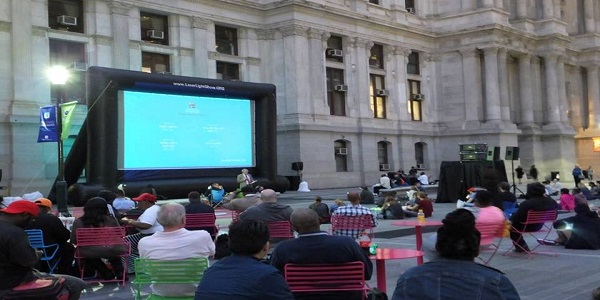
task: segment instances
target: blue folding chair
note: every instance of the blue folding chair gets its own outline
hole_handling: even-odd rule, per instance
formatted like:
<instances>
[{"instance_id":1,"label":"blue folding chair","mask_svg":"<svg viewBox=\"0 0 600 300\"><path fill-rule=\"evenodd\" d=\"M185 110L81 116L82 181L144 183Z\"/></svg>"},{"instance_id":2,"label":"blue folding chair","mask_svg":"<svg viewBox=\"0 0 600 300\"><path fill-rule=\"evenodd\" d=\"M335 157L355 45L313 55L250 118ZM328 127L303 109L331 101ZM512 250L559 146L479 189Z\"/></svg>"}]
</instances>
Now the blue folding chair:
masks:
<instances>
[{"instance_id":1,"label":"blue folding chair","mask_svg":"<svg viewBox=\"0 0 600 300\"><path fill-rule=\"evenodd\" d=\"M511 215L518 210L516 200L515 202L503 201L503 210L505 215L507 219L510 219Z\"/></svg>"},{"instance_id":2,"label":"blue folding chair","mask_svg":"<svg viewBox=\"0 0 600 300\"><path fill-rule=\"evenodd\" d=\"M225 194L225 190L223 189L211 189L210 200L211 204L213 207L217 207L221 205Z\"/></svg>"},{"instance_id":3,"label":"blue folding chair","mask_svg":"<svg viewBox=\"0 0 600 300\"><path fill-rule=\"evenodd\" d=\"M59 249L59 245L55 243L55 244L46 245L44 242L43 231L39 229L32 229L30 230L26 230L31 246L36 249L40 250L44 253L40 258L41 261L45 261L48 265L49 269L49 273L52 274L56 268L60 260L60 257L56 257ZM55 249L51 252L51 247Z\"/></svg>"}]
</instances>

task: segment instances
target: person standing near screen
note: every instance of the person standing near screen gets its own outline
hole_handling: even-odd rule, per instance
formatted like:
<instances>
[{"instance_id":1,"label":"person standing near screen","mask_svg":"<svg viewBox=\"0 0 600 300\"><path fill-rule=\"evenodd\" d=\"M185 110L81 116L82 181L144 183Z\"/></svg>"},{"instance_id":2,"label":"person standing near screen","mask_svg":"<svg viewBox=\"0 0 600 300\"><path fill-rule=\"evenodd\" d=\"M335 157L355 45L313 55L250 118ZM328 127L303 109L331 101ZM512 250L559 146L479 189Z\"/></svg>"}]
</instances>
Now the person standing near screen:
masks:
<instances>
[{"instance_id":1,"label":"person standing near screen","mask_svg":"<svg viewBox=\"0 0 600 300\"><path fill-rule=\"evenodd\" d=\"M251 186L252 182L254 181L252 175L251 176L248 172L248 169L241 169L242 173L237 176L237 180L240 189L244 187L245 186Z\"/></svg>"}]
</instances>

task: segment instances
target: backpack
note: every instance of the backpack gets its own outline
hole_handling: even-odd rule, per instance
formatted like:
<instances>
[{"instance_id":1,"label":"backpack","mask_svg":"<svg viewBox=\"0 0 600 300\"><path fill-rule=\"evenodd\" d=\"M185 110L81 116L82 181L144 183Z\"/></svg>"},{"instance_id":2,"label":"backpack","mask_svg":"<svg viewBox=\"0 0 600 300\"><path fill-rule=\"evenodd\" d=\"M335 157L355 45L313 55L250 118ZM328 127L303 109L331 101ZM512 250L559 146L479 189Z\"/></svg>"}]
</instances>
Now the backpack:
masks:
<instances>
[{"instance_id":1,"label":"backpack","mask_svg":"<svg viewBox=\"0 0 600 300\"><path fill-rule=\"evenodd\" d=\"M15 287L6 294L2 299L7 300L67 300L70 295L65 283L65 279L60 277L48 277L44 279L37 279L20 285Z\"/></svg>"}]
</instances>

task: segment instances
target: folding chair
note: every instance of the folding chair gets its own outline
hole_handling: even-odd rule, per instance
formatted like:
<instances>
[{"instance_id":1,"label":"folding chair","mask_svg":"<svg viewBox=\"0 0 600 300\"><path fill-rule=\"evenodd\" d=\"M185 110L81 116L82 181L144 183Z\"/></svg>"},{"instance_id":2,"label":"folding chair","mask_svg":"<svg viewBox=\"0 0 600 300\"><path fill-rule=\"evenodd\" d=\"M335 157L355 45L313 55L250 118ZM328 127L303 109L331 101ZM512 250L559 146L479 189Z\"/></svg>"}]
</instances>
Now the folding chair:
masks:
<instances>
[{"instance_id":1,"label":"folding chair","mask_svg":"<svg viewBox=\"0 0 600 300\"><path fill-rule=\"evenodd\" d=\"M215 208L221 205L222 205L223 199L224 199L225 191L224 189L214 189L214 188L210 190L210 194L209 196L211 205Z\"/></svg>"},{"instance_id":2,"label":"folding chair","mask_svg":"<svg viewBox=\"0 0 600 300\"><path fill-rule=\"evenodd\" d=\"M57 243L53 244L46 245L44 241L43 235L43 231L39 229L32 229L30 230L26 230L30 243L32 247L43 252L43 256L40 257L40 260L46 262L49 268L49 273L52 274L56 268L61 258L56 256L60 247Z\"/></svg>"},{"instance_id":3,"label":"folding chair","mask_svg":"<svg viewBox=\"0 0 600 300\"><path fill-rule=\"evenodd\" d=\"M480 243L480 254L477 258L483 262L487 266L498 250L504 236L504 230L507 222L493 223L481 223L477 222L476 225L476 229L480 232L481 236ZM482 258L481 253L483 251L492 251L491 255L486 259Z\"/></svg>"},{"instance_id":4,"label":"folding chair","mask_svg":"<svg viewBox=\"0 0 600 300\"><path fill-rule=\"evenodd\" d=\"M521 234L520 239L512 243L512 247L507 250L504 254L505 255L515 247L519 247L524 252L528 254L529 258L533 258L534 250L543 244L538 242L547 238L552 230L552 223L556 220L557 216L557 210L553 209L554 210L541 211L537 211L529 210L525 221L521 223L525 229L521 230L516 229L513 224L510 230ZM527 234L533 237L538 241L537 245L529 250L522 247L518 245L518 242L523 239L525 234ZM527 231L527 226L536 224L541 224L542 226L539 230L531 231ZM556 256L559 254L551 250L549 254ZM542 233L542 235L536 236L535 233ZM542 254L544 253L538 252L536 252Z\"/></svg>"},{"instance_id":5,"label":"folding chair","mask_svg":"<svg viewBox=\"0 0 600 300\"><path fill-rule=\"evenodd\" d=\"M369 288L364 279L364 264L361 262L350 262L342 264L286 264L284 268L284 277L290 288L293 293L320 292L351 291L359 291L363 293L363 298L366 298L366 292Z\"/></svg>"},{"instance_id":6,"label":"folding chair","mask_svg":"<svg viewBox=\"0 0 600 300\"><path fill-rule=\"evenodd\" d=\"M510 219L511 215L517 210L517 203L515 202L503 201L503 203L502 204L504 213L507 219Z\"/></svg>"},{"instance_id":7,"label":"folding chair","mask_svg":"<svg viewBox=\"0 0 600 300\"><path fill-rule=\"evenodd\" d=\"M131 283L135 285L136 293L135 299L141 299L141 289L142 285L157 284L191 284L196 285L200 282L205 270L209 267L209 262L207 258L204 257L200 258L193 258L181 260L156 260L139 258L135 260L134 264L135 274L135 278ZM186 299L193 300L194 296L186 297L167 297L150 294L147 299Z\"/></svg>"},{"instance_id":8,"label":"folding chair","mask_svg":"<svg viewBox=\"0 0 600 300\"><path fill-rule=\"evenodd\" d=\"M216 224L216 218L215 214L211 213L197 213L193 214L186 214L185 219L185 228L189 230L206 230L211 236L214 240L219 230L218 226Z\"/></svg>"},{"instance_id":9,"label":"folding chair","mask_svg":"<svg viewBox=\"0 0 600 300\"><path fill-rule=\"evenodd\" d=\"M295 237L294 236L291 224L289 221L273 221L267 223L269 230L271 239L275 238L278 239L292 239Z\"/></svg>"},{"instance_id":10,"label":"folding chair","mask_svg":"<svg viewBox=\"0 0 600 300\"><path fill-rule=\"evenodd\" d=\"M338 231L347 231L352 233L352 237L356 239L360 235L362 231L368 231L369 236L372 240L374 238L373 223L373 215L346 216L340 215L334 213L331 218L330 234L335 235L345 235Z\"/></svg>"},{"instance_id":11,"label":"folding chair","mask_svg":"<svg viewBox=\"0 0 600 300\"><path fill-rule=\"evenodd\" d=\"M103 227L99 228L80 228L76 230L76 244L75 257L78 262L80 270L81 279L84 279L84 272L85 267L83 261L85 257L81 252L82 247L94 246L107 247L115 247L122 246L125 251L121 254L115 256L124 259L131 254L131 245L125 238L125 228L121 227ZM122 279L114 279L106 280L100 279L86 280L90 282L115 282L122 281L122 285L125 287L127 270L127 264L123 262L123 270Z\"/></svg>"},{"instance_id":12,"label":"folding chair","mask_svg":"<svg viewBox=\"0 0 600 300\"><path fill-rule=\"evenodd\" d=\"M231 211L232 223L238 222L239 221L239 217L241 212L236 210L233 210Z\"/></svg>"}]
</instances>

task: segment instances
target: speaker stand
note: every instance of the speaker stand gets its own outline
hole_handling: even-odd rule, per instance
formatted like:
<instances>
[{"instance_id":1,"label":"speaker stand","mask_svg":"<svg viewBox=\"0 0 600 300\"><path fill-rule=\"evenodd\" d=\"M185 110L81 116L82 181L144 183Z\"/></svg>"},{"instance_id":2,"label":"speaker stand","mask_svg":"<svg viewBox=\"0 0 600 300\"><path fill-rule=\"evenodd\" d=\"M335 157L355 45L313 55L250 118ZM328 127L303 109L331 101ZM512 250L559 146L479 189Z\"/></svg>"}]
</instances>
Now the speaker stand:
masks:
<instances>
[{"instance_id":1,"label":"speaker stand","mask_svg":"<svg viewBox=\"0 0 600 300\"><path fill-rule=\"evenodd\" d=\"M516 186L515 181L515 173L514 160L511 159L512 178L512 183L511 188L513 189L513 193L516 197L516 192L517 190L522 194L526 194ZM510 191L510 188L509 189Z\"/></svg>"}]
</instances>

